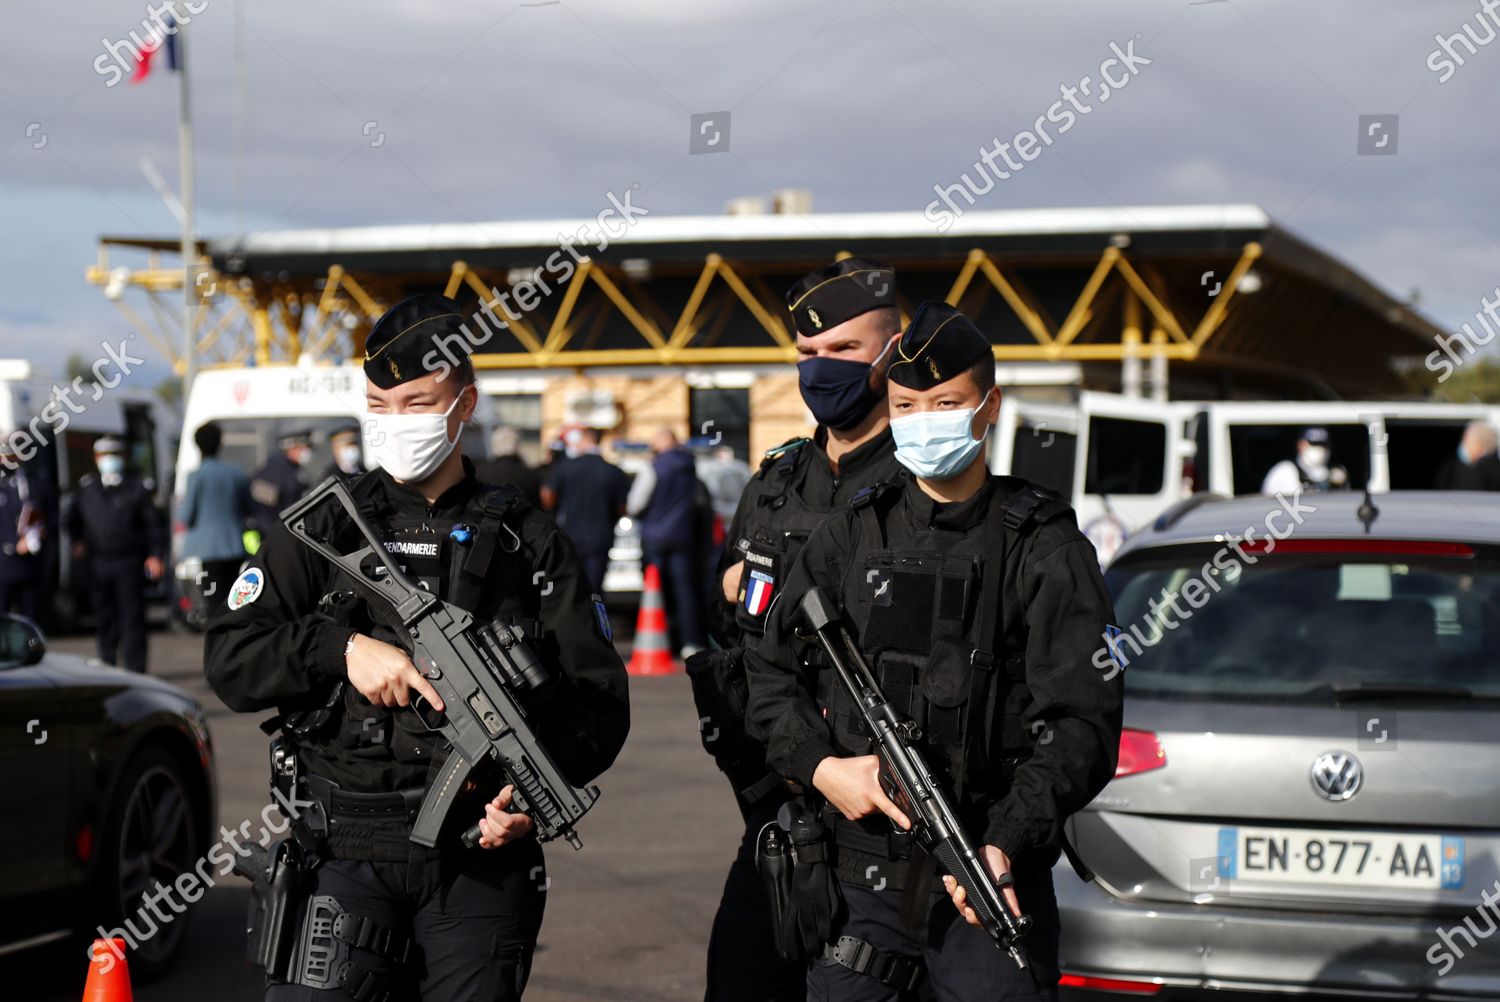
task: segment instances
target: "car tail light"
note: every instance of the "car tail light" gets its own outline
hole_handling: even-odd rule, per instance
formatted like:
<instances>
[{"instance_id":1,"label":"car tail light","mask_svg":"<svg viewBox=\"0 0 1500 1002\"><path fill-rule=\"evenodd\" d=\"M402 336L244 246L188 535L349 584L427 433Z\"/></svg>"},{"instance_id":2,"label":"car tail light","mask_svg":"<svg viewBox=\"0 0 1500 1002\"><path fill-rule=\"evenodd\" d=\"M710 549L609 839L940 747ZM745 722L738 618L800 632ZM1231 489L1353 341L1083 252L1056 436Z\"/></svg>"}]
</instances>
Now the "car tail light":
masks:
<instances>
[{"instance_id":1,"label":"car tail light","mask_svg":"<svg viewBox=\"0 0 1500 1002\"><path fill-rule=\"evenodd\" d=\"M94 843L92 828L88 824L84 824L79 830L75 838L75 851L79 861L88 862L92 856Z\"/></svg>"},{"instance_id":2,"label":"car tail light","mask_svg":"<svg viewBox=\"0 0 1500 1002\"><path fill-rule=\"evenodd\" d=\"M1166 763L1165 752L1154 732L1125 728L1121 733L1117 767L1114 775L1116 779L1164 767Z\"/></svg>"},{"instance_id":3,"label":"car tail light","mask_svg":"<svg viewBox=\"0 0 1500 1002\"><path fill-rule=\"evenodd\" d=\"M1071 974L1063 974L1059 982L1059 987L1142 995L1157 995L1162 989L1162 985L1152 982L1127 979L1096 977Z\"/></svg>"}]
</instances>

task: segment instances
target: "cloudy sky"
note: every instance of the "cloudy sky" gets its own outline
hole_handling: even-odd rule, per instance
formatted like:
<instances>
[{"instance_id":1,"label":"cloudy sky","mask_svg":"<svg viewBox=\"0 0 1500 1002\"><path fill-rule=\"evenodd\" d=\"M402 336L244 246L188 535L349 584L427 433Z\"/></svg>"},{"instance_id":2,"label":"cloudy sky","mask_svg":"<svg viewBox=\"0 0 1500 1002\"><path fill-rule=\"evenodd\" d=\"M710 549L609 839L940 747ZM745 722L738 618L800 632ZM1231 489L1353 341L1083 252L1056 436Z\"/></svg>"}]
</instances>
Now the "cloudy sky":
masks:
<instances>
[{"instance_id":1,"label":"cloudy sky","mask_svg":"<svg viewBox=\"0 0 1500 1002\"><path fill-rule=\"evenodd\" d=\"M920 210L998 137L1010 139L1109 56L1112 41L1151 63L979 203L981 208L1248 202L1354 265L1398 297L1418 290L1423 311L1453 329L1500 285L1500 142L1491 112L1500 77L1500 43L1478 48L1444 83L1428 62L1438 36L1469 30L1483 40L1478 0L1328 0L1051 0L1048 4L941 0L699 0L534 0L516 2L210 0L188 27L197 135L200 231L211 236L313 226L594 216L609 193L639 183L637 202L659 215L718 213L727 199L792 185L812 189L818 211ZM141 30L147 7L129 0L80 0L27 7L0 71L0 356L25 356L50 368L128 330L122 316L82 278L101 234L173 235L176 224L137 166L147 157L176 185L176 81L160 69L138 87L98 73L107 42ZM243 201L237 212L231 139L233 50L238 29L248 68ZM731 110L729 155L687 156L691 114ZM1397 116L1395 156L1357 155L1359 115Z\"/></svg>"}]
</instances>

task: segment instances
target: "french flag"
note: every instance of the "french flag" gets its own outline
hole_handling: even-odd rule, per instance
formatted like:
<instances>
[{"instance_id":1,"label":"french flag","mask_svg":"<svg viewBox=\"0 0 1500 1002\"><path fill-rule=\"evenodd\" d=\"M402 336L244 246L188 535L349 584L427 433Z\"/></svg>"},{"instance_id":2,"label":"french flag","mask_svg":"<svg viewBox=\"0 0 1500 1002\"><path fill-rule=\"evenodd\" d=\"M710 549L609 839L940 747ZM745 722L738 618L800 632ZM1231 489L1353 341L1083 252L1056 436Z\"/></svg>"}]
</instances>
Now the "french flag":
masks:
<instances>
[{"instance_id":1,"label":"french flag","mask_svg":"<svg viewBox=\"0 0 1500 1002\"><path fill-rule=\"evenodd\" d=\"M137 84L145 80L149 75L154 57L158 50L165 47L168 69L173 72L178 71L177 34L177 26L174 18L168 13L159 35L156 30L148 31L148 39L139 47L139 53L131 79L131 84Z\"/></svg>"},{"instance_id":2,"label":"french flag","mask_svg":"<svg viewBox=\"0 0 1500 1002\"><path fill-rule=\"evenodd\" d=\"M765 613L770 604L774 587L774 579L769 575L757 570L751 570L749 583L746 589L744 603L747 612L753 616L759 616Z\"/></svg>"}]
</instances>

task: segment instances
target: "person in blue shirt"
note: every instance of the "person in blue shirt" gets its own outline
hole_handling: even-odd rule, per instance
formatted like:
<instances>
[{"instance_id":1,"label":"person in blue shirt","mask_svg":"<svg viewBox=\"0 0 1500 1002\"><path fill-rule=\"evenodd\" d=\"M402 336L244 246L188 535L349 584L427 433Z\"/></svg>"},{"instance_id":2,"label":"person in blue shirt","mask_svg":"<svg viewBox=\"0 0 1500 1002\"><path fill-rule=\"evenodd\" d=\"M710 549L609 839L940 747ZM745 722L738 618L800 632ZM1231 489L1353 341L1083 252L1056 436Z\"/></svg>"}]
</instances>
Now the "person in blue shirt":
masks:
<instances>
[{"instance_id":1,"label":"person in blue shirt","mask_svg":"<svg viewBox=\"0 0 1500 1002\"><path fill-rule=\"evenodd\" d=\"M225 608L222 597L226 595L246 555L243 540L244 528L254 512L247 475L238 466L218 459L223 432L215 422L208 422L196 430L194 440L202 457L198 469L189 474L179 516L187 531L183 542L182 557L195 557L202 561L204 578L198 583L208 608L214 613Z\"/></svg>"},{"instance_id":2,"label":"person in blue shirt","mask_svg":"<svg viewBox=\"0 0 1500 1002\"><path fill-rule=\"evenodd\" d=\"M711 507L704 513L703 508L710 500L696 475L694 456L680 444L673 430L662 427L652 440L653 464L639 474L631 487L627 504L629 514L638 521L645 565L656 565L661 576L669 624L680 645L683 659L707 648L703 586L704 572L703 560L709 543Z\"/></svg>"}]
</instances>

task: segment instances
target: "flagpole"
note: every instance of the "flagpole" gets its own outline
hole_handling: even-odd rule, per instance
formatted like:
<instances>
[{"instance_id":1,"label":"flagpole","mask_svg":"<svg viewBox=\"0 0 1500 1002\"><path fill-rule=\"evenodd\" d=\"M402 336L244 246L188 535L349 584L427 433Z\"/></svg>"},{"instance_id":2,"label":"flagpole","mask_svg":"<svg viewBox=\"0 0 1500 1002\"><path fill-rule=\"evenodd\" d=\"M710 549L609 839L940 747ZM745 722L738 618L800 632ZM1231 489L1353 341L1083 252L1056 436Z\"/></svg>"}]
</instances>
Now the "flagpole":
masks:
<instances>
[{"instance_id":1,"label":"flagpole","mask_svg":"<svg viewBox=\"0 0 1500 1002\"><path fill-rule=\"evenodd\" d=\"M244 129L246 86L243 30L244 24L242 0L235 0L234 9L234 80L233 147L235 235L237 243L243 236L244 182Z\"/></svg>"},{"instance_id":2,"label":"flagpole","mask_svg":"<svg viewBox=\"0 0 1500 1002\"><path fill-rule=\"evenodd\" d=\"M183 359L182 398L185 404L196 373L196 340L194 330L195 315L200 301L196 284L196 249L194 235L194 163L187 47L185 43L186 22L177 22L176 51L178 63L179 103L180 200L183 207L183 225L181 252L184 268Z\"/></svg>"}]
</instances>

